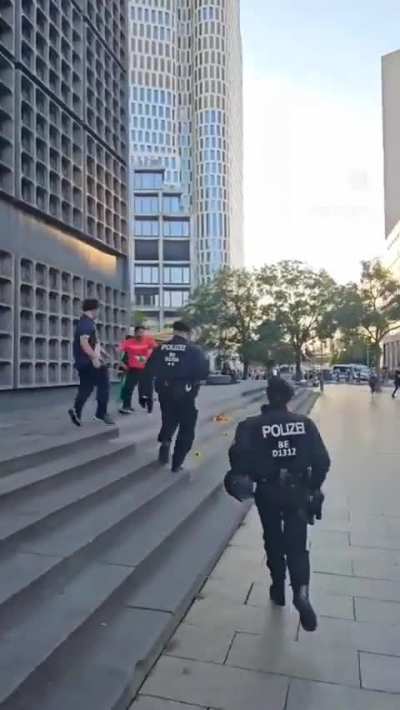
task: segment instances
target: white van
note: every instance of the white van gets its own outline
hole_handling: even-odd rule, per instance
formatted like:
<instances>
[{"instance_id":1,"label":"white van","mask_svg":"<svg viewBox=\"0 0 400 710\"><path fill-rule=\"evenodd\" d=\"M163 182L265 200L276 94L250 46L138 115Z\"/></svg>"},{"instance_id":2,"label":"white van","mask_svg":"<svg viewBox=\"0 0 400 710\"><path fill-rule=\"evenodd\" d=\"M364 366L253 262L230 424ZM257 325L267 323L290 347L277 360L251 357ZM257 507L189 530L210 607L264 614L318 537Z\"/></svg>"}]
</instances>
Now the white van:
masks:
<instances>
[{"instance_id":1,"label":"white van","mask_svg":"<svg viewBox=\"0 0 400 710\"><path fill-rule=\"evenodd\" d=\"M350 369L352 379L357 381L358 377L362 381L368 381L370 374L370 369L366 365L353 363L334 365L332 369L332 374L334 381L338 376L342 380L346 380L347 374Z\"/></svg>"}]
</instances>

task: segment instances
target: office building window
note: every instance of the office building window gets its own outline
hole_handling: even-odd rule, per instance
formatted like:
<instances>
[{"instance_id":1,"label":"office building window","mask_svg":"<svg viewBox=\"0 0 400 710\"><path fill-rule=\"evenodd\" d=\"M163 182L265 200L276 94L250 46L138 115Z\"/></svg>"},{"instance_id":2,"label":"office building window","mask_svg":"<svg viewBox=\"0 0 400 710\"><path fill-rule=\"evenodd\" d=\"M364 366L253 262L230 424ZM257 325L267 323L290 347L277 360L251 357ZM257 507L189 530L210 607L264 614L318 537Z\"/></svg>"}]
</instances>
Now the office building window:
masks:
<instances>
[{"instance_id":1,"label":"office building window","mask_svg":"<svg viewBox=\"0 0 400 710\"><path fill-rule=\"evenodd\" d=\"M189 299L190 292L187 290L164 290L163 296L164 304L164 308L180 308L184 306L188 303Z\"/></svg>"},{"instance_id":2,"label":"office building window","mask_svg":"<svg viewBox=\"0 0 400 710\"><path fill-rule=\"evenodd\" d=\"M190 225L189 220L164 220L164 237L189 237L190 233Z\"/></svg>"},{"instance_id":3,"label":"office building window","mask_svg":"<svg viewBox=\"0 0 400 710\"><path fill-rule=\"evenodd\" d=\"M173 262L190 261L190 245L189 241L171 241L173 240L164 242L163 247L163 253L165 261L175 261Z\"/></svg>"},{"instance_id":4,"label":"office building window","mask_svg":"<svg viewBox=\"0 0 400 710\"><path fill-rule=\"evenodd\" d=\"M181 197L176 195L163 195L163 213L168 214L178 214L182 212L182 204Z\"/></svg>"},{"instance_id":5,"label":"office building window","mask_svg":"<svg viewBox=\"0 0 400 710\"><path fill-rule=\"evenodd\" d=\"M134 184L137 189L157 189L162 187L163 181L163 172L135 172L135 177Z\"/></svg>"},{"instance_id":6,"label":"office building window","mask_svg":"<svg viewBox=\"0 0 400 710\"><path fill-rule=\"evenodd\" d=\"M187 266L165 266L163 274L165 284L190 284L190 268Z\"/></svg>"},{"instance_id":7,"label":"office building window","mask_svg":"<svg viewBox=\"0 0 400 710\"><path fill-rule=\"evenodd\" d=\"M159 290L151 288L135 288L135 303L137 306L154 307L159 307L160 303Z\"/></svg>"},{"instance_id":8,"label":"office building window","mask_svg":"<svg viewBox=\"0 0 400 710\"><path fill-rule=\"evenodd\" d=\"M141 240L135 239L135 259L142 261L158 261L159 257L159 245L158 241L152 240Z\"/></svg>"},{"instance_id":9,"label":"office building window","mask_svg":"<svg viewBox=\"0 0 400 710\"><path fill-rule=\"evenodd\" d=\"M137 217L134 221L134 235L138 237L159 237L159 221L156 219L137 219Z\"/></svg>"},{"instance_id":10,"label":"office building window","mask_svg":"<svg viewBox=\"0 0 400 710\"><path fill-rule=\"evenodd\" d=\"M135 284L159 284L159 266L135 265L135 274L134 276Z\"/></svg>"},{"instance_id":11,"label":"office building window","mask_svg":"<svg viewBox=\"0 0 400 710\"><path fill-rule=\"evenodd\" d=\"M159 200L157 195L135 195L134 200L134 210L135 214L157 214L159 211Z\"/></svg>"}]
</instances>

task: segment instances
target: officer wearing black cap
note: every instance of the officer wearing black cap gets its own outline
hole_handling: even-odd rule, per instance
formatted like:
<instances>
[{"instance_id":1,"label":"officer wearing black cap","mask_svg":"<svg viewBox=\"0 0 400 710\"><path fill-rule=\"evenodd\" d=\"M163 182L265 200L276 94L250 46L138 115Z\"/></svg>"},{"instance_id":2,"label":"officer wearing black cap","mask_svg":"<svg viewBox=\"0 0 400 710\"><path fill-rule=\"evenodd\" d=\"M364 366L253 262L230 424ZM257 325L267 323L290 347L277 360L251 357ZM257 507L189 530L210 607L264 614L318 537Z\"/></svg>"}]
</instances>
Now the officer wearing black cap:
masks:
<instances>
[{"instance_id":1,"label":"officer wearing black cap","mask_svg":"<svg viewBox=\"0 0 400 710\"><path fill-rule=\"evenodd\" d=\"M160 463L165 465L169 462L171 442L174 435L178 429L172 460L172 472L178 472L181 468L186 456L193 444L198 413L195 404L201 381L207 378L209 371L209 363L200 347L190 342L191 328L180 320L173 324L173 338L156 349L148 361L145 370L145 380L149 388L151 380L155 377L155 388L159 397L162 419L162 425L158 439L160 443L159 458Z\"/></svg>"},{"instance_id":2,"label":"officer wearing black cap","mask_svg":"<svg viewBox=\"0 0 400 710\"><path fill-rule=\"evenodd\" d=\"M240 478L253 482L255 489L255 499L263 529L267 561L271 576L270 598L276 605L285 606L285 587L286 567L288 567L293 594L293 602L300 615L300 622L305 630L314 631L317 626L317 618L309 598L310 566L307 544L307 524L314 511L319 518L318 504L322 497L320 488L330 467L329 455L314 422L306 416L289 411L287 405L294 393L289 383L279 377L274 376L269 380L267 391L269 404L262 407L261 414L241 422L238 426L234 441L229 451L231 468L226 484L227 490L231 493Z\"/></svg>"}]
</instances>

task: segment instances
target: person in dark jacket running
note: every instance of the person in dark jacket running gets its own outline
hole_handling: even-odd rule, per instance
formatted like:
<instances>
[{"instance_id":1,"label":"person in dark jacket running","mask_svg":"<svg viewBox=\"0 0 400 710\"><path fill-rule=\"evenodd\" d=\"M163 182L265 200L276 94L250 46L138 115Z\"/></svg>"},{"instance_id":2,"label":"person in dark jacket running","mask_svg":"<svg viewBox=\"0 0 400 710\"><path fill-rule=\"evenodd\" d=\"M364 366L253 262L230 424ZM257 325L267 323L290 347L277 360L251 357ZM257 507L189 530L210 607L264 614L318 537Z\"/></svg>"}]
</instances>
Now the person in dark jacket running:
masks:
<instances>
[{"instance_id":1,"label":"person in dark jacket running","mask_svg":"<svg viewBox=\"0 0 400 710\"><path fill-rule=\"evenodd\" d=\"M397 393L398 389L400 389L400 364L399 364L396 369L394 375L394 390L391 397L395 398Z\"/></svg>"},{"instance_id":2,"label":"person in dark jacket running","mask_svg":"<svg viewBox=\"0 0 400 710\"><path fill-rule=\"evenodd\" d=\"M198 413L195 405L195 401L199 391L201 381L207 379L209 372L209 363L200 347L190 342L191 329L184 322L178 321L173 324L173 338L154 350L146 365L145 372L145 382L149 389L151 380L155 378L155 389L158 394L161 409L162 423L158 438L160 444L159 455L159 460L162 465L168 464L170 456L170 449L173 437L177 433L172 460L172 471L177 472L181 469L184 461L193 444Z\"/></svg>"},{"instance_id":3,"label":"person in dark jacket running","mask_svg":"<svg viewBox=\"0 0 400 710\"><path fill-rule=\"evenodd\" d=\"M314 631L317 626L317 618L309 598L310 569L309 554L307 550L307 528L310 504L322 498L320 490L330 466L330 458L316 425L309 417L289 411L287 406L294 393L289 383L278 377L271 377L267 389L269 404L263 407L260 415L246 419L239 424L229 453L232 475L250 477L255 483L255 501L263 528L267 562L271 575L270 599L277 605L285 606L285 579L288 566L293 595L293 602L299 613L302 626L306 631Z\"/></svg>"}]
</instances>

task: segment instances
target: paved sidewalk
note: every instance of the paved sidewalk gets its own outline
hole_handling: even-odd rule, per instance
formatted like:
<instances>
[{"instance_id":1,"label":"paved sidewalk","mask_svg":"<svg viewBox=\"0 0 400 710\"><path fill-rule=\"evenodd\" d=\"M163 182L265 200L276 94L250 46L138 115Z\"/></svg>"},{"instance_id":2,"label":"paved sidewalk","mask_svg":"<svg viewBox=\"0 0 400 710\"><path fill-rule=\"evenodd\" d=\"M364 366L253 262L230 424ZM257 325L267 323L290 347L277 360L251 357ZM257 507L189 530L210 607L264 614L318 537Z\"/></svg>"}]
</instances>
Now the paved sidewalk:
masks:
<instances>
[{"instance_id":1,"label":"paved sidewalk","mask_svg":"<svg viewBox=\"0 0 400 710\"><path fill-rule=\"evenodd\" d=\"M313 577L312 584L313 599L320 615L319 630L311 635L299 630L297 614L289 607L283 610L272 608L267 598L267 581L259 522L253 509L225 552L218 565L142 689L142 693L132 706L133 710L397 710L400 706L400 401L393 401L385 392L372 399L366 388L344 387L328 388L315 407L313 415L321 428L332 455L333 465L325 490L327 497L323 521L311 531Z\"/></svg>"}]
</instances>

